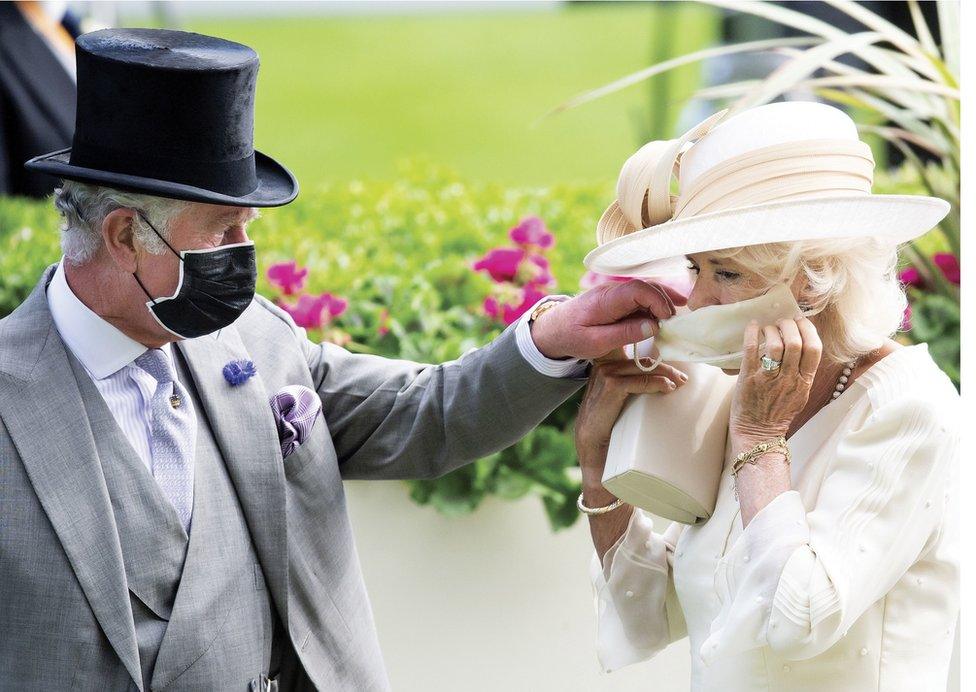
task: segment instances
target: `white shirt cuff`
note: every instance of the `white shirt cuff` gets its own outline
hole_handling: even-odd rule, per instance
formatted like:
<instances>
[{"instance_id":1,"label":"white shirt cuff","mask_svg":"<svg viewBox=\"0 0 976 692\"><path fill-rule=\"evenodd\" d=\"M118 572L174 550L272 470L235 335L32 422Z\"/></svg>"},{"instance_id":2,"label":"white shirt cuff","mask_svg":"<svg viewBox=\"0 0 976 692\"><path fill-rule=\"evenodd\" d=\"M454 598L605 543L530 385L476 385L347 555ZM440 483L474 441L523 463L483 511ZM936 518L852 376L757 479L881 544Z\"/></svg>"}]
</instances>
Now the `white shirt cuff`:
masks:
<instances>
[{"instance_id":1,"label":"white shirt cuff","mask_svg":"<svg viewBox=\"0 0 976 692\"><path fill-rule=\"evenodd\" d=\"M521 316L516 325L515 336L520 353L535 370L544 375L555 378L582 377L588 365L587 361L570 358L557 360L546 357L539 350L532 338L529 320L532 313L539 304L546 300L567 300L570 296L560 295L555 295L542 298Z\"/></svg>"}]
</instances>

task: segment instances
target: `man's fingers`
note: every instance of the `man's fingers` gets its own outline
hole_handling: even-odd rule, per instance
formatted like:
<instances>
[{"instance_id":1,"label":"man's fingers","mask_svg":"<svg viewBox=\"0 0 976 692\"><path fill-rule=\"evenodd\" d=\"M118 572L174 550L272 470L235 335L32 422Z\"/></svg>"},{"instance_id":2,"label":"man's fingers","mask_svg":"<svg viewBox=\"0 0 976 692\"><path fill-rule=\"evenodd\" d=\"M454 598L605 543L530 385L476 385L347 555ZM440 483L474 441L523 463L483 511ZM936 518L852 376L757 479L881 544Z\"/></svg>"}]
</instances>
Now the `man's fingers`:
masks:
<instances>
[{"instance_id":1,"label":"man's fingers","mask_svg":"<svg viewBox=\"0 0 976 692\"><path fill-rule=\"evenodd\" d=\"M673 305L682 306L687 305L687 296L674 288L666 284L654 282L652 280L651 284L658 287L666 293Z\"/></svg>"},{"instance_id":2,"label":"man's fingers","mask_svg":"<svg viewBox=\"0 0 976 692\"><path fill-rule=\"evenodd\" d=\"M599 304L600 313L593 316L592 324L608 324L639 312L658 319L665 319L674 315L674 309L666 291L638 279L623 283L615 284L606 289Z\"/></svg>"},{"instance_id":3,"label":"man's fingers","mask_svg":"<svg viewBox=\"0 0 976 692\"><path fill-rule=\"evenodd\" d=\"M594 350L608 351L646 340L658 333L658 325L655 319L645 316L635 316L614 323L590 328L593 332L594 338L596 342Z\"/></svg>"}]
</instances>

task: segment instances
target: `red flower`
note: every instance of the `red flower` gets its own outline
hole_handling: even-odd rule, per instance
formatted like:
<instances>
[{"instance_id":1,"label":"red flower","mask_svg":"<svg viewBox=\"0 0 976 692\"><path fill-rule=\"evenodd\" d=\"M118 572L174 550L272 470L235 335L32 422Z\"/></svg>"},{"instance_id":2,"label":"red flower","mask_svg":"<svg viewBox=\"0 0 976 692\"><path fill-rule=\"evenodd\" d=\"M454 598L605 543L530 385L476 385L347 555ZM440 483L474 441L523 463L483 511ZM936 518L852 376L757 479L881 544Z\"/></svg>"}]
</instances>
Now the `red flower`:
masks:
<instances>
[{"instance_id":1,"label":"red flower","mask_svg":"<svg viewBox=\"0 0 976 692\"><path fill-rule=\"evenodd\" d=\"M519 224L509 230L509 236L512 241L521 246L535 246L542 249L547 249L553 247L555 240L554 235L547 229L544 222L541 218L534 216L530 216L522 219Z\"/></svg>"},{"instance_id":2,"label":"red flower","mask_svg":"<svg viewBox=\"0 0 976 692\"><path fill-rule=\"evenodd\" d=\"M514 280L520 265L526 255L525 249L517 248L494 248L473 264L473 270L478 271L487 271L493 280L497 282L504 282Z\"/></svg>"},{"instance_id":3,"label":"red flower","mask_svg":"<svg viewBox=\"0 0 976 692\"><path fill-rule=\"evenodd\" d=\"M957 257L950 253L935 253L932 258L934 263L942 272L946 280L954 284L959 285L961 276L960 265Z\"/></svg>"},{"instance_id":4,"label":"red flower","mask_svg":"<svg viewBox=\"0 0 976 692\"><path fill-rule=\"evenodd\" d=\"M286 295L292 295L303 288L308 271L308 268L298 268L295 260L288 262L274 264L269 267L267 271L267 277L270 283L276 286Z\"/></svg>"},{"instance_id":5,"label":"red flower","mask_svg":"<svg viewBox=\"0 0 976 692\"><path fill-rule=\"evenodd\" d=\"M380 313L377 331L378 336L384 336L389 333L390 330L388 325L389 319L389 311L385 308L383 308Z\"/></svg>"}]
</instances>

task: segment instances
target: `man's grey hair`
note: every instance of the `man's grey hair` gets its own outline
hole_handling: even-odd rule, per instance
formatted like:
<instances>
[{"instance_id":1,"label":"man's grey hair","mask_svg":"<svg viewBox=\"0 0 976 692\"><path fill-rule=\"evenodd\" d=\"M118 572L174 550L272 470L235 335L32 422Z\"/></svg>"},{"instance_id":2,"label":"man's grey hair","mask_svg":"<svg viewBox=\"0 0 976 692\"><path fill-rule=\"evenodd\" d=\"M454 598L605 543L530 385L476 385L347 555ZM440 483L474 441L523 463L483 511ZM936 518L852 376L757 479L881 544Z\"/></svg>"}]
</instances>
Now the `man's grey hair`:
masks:
<instances>
[{"instance_id":1,"label":"man's grey hair","mask_svg":"<svg viewBox=\"0 0 976 692\"><path fill-rule=\"evenodd\" d=\"M118 208L131 208L143 213L168 242L170 235L170 225L174 219L190 202L124 191L113 188L66 180L54 193L54 204L62 216L61 235L61 247L66 260L75 265L83 265L91 261L102 246L101 226L106 216ZM133 228L136 240L152 254L160 254L166 251L166 245L142 219L137 216Z\"/></svg>"}]
</instances>

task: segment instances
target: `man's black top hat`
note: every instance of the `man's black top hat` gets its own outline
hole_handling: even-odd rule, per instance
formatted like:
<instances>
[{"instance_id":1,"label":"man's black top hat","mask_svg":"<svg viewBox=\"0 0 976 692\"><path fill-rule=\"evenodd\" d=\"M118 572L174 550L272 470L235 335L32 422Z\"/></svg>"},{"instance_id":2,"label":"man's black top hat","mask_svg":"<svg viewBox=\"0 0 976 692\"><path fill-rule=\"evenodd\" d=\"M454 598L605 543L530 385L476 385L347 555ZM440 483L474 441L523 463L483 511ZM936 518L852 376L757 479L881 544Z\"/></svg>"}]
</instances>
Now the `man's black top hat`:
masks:
<instances>
[{"instance_id":1,"label":"man's black top hat","mask_svg":"<svg viewBox=\"0 0 976 692\"><path fill-rule=\"evenodd\" d=\"M253 148L254 97L259 63L257 52L239 43L195 33L156 29L106 29L81 35L76 42L77 74L77 105L73 147L32 158L24 166L63 178L172 198L232 206L266 207L287 204L298 195L298 182L285 167Z\"/></svg>"}]
</instances>

